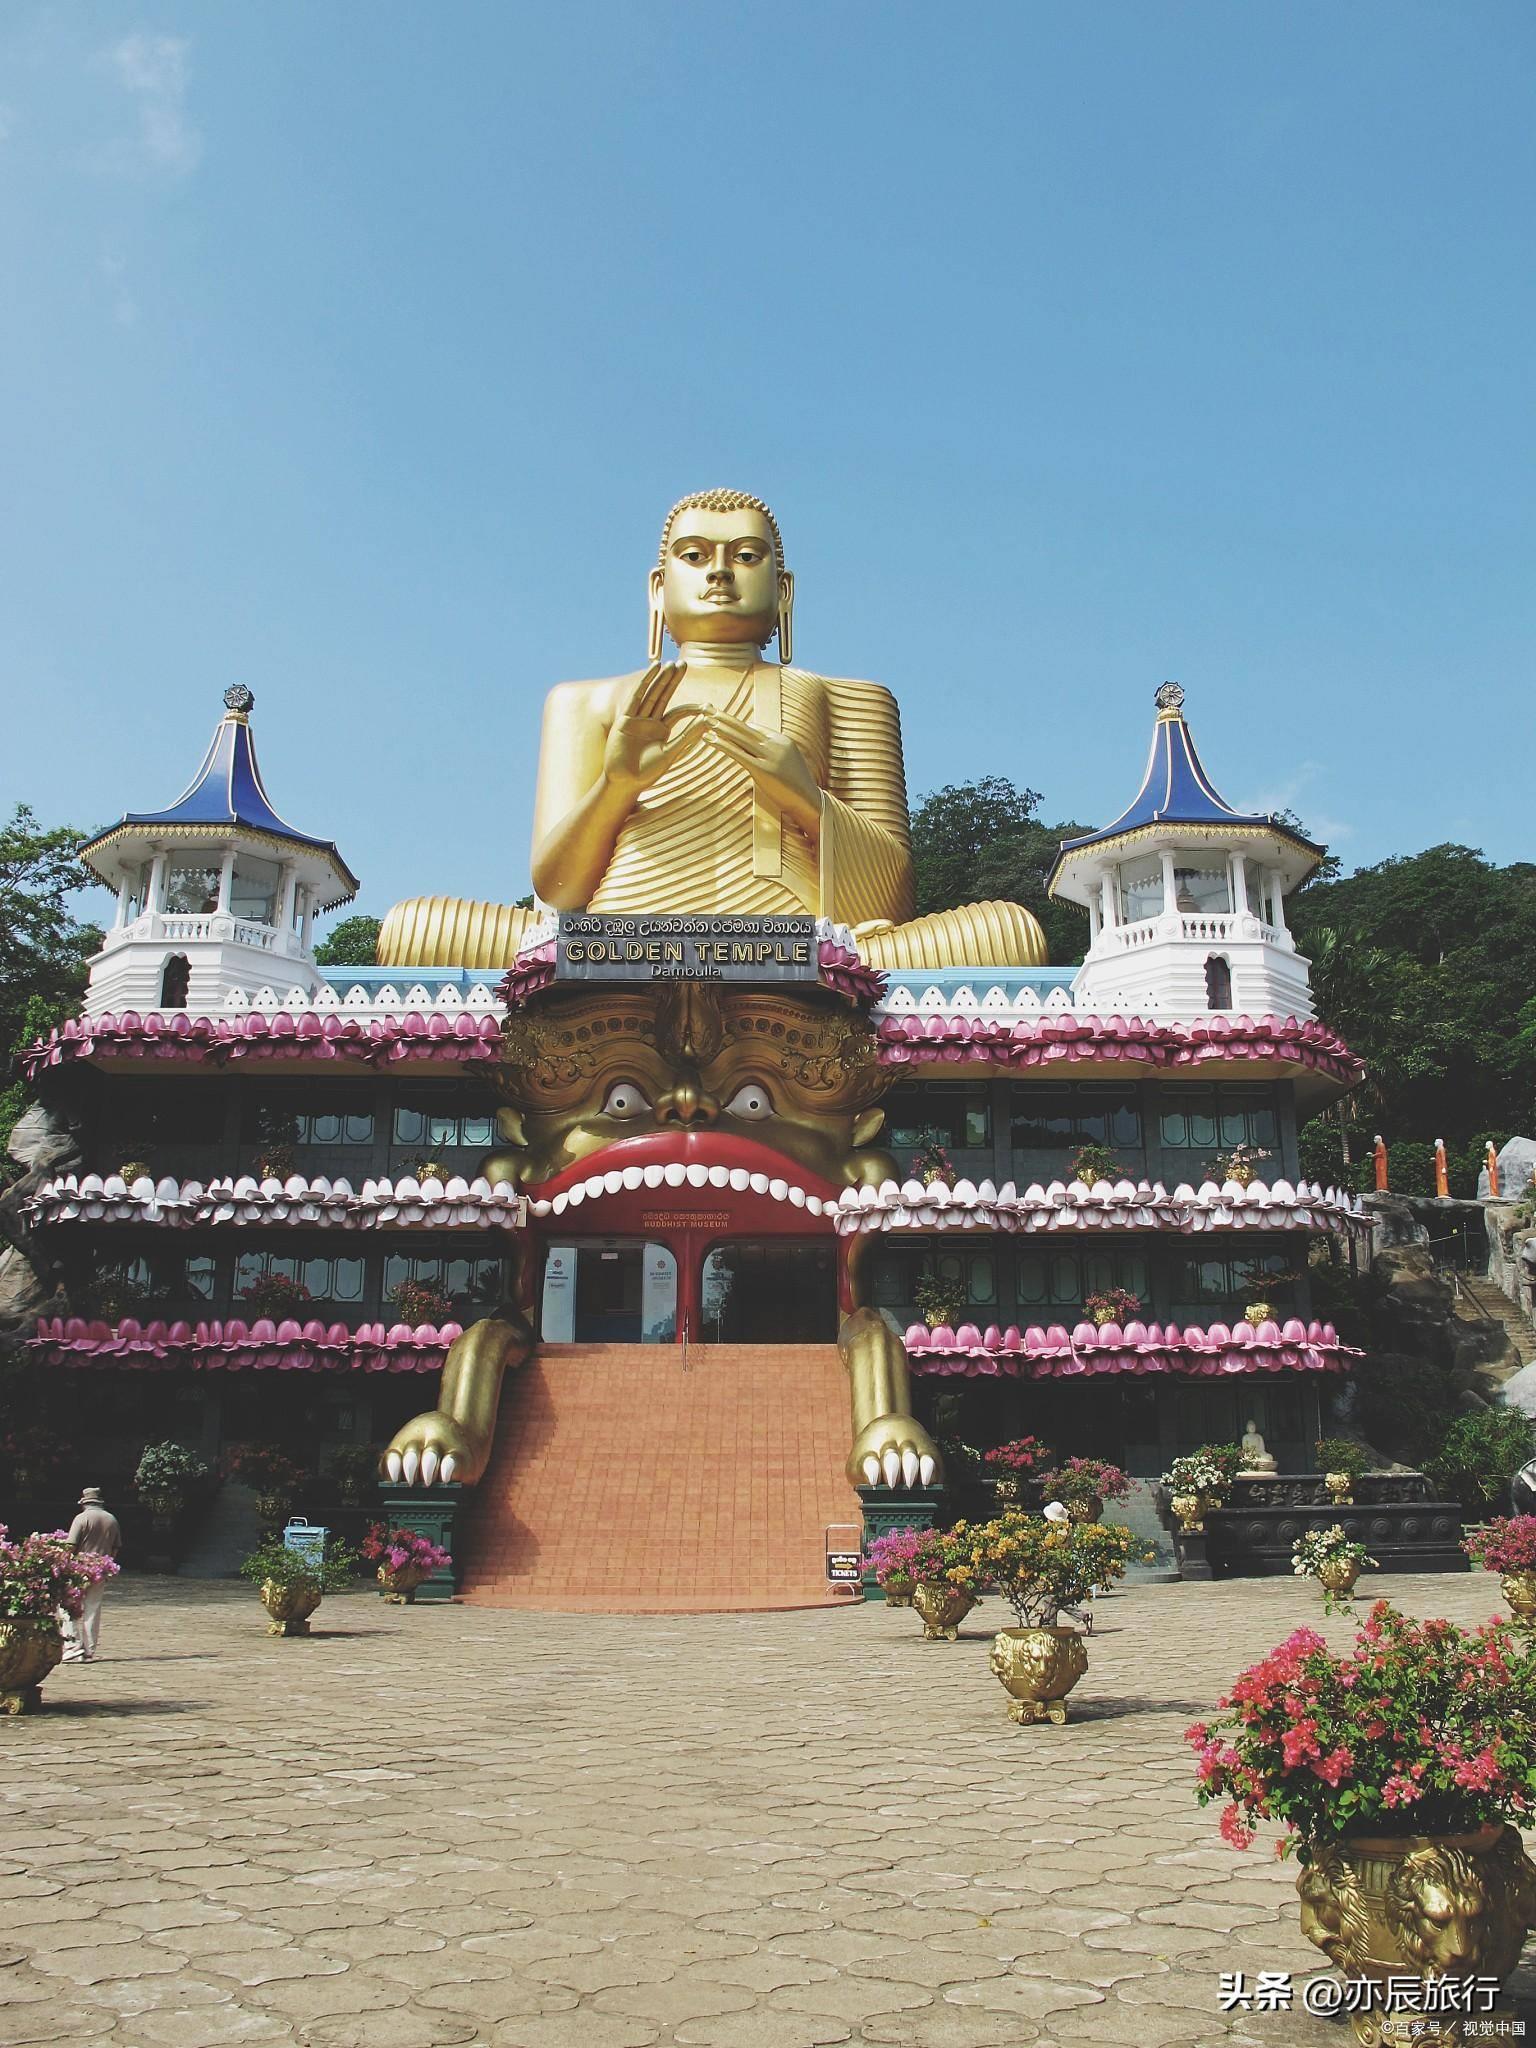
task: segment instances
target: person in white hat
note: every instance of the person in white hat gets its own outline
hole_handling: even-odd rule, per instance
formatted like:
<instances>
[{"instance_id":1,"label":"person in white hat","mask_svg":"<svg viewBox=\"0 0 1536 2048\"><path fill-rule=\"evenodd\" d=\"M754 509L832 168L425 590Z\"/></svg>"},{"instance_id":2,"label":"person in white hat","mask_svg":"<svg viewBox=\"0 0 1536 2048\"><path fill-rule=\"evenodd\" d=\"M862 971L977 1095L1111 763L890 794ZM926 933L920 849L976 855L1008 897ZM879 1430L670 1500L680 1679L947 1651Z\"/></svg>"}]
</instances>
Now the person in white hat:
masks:
<instances>
[{"instance_id":1,"label":"person in white hat","mask_svg":"<svg viewBox=\"0 0 1536 2048\"><path fill-rule=\"evenodd\" d=\"M1053 1501L1046 1504L1043 1510L1043 1517L1054 1524L1068 1523L1071 1519L1068 1510L1062 1503ZM1083 1608L1063 1607L1060 1611L1064 1612L1083 1623L1087 1634L1093 1634L1093 1619L1091 1607ZM1094 1590L1090 1588L1090 1600Z\"/></svg>"},{"instance_id":2,"label":"person in white hat","mask_svg":"<svg viewBox=\"0 0 1536 2048\"><path fill-rule=\"evenodd\" d=\"M68 1532L67 1542L78 1551L105 1555L115 1560L120 1554L122 1542L120 1524L104 1505L101 1488L85 1487L79 1499L79 1510ZM93 1586L85 1593L80 1617L60 1614L65 1641L64 1662L90 1661L95 1657L99 1640L100 1612L105 1590L105 1581Z\"/></svg>"}]
</instances>

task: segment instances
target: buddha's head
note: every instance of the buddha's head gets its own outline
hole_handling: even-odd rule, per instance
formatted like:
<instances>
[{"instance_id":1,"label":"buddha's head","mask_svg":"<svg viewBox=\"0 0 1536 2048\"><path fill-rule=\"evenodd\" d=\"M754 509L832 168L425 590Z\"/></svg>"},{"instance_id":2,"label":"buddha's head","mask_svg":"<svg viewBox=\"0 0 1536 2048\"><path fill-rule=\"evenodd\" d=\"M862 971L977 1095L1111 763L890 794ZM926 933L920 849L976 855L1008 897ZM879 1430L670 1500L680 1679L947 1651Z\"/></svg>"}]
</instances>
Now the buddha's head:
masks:
<instances>
[{"instance_id":1,"label":"buddha's head","mask_svg":"<svg viewBox=\"0 0 1536 2048\"><path fill-rule=\"evenodd\" d=\"M667 514L657 564L650 574L651 658L660 657L662 623L677 643L705 641L761 648L778 632L781 659L789 660L794 577L784 567L782 542L775 516L763 501L739 491L713 490L686 496Z\"/></svg>"}]
</instances>

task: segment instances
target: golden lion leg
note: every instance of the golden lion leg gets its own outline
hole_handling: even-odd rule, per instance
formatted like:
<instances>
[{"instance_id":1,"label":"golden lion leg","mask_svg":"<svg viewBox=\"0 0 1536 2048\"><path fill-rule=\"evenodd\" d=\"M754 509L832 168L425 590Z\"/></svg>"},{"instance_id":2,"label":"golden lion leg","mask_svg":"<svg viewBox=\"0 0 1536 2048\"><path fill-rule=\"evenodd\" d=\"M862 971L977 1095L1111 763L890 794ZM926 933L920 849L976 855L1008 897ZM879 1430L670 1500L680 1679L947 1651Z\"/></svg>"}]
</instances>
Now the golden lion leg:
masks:
<instances>
[{"instance_id":1,"label":"golden lion leg","mask_svg":"<svg viewBox=\"0 0 1536 2048\"><path fill-rule=\"evenodd\" d=\"M429 1486L438 1480L469 1485L481 1478L489 1459L504 1372L525 1363L536 1345L530 1326L518 1311L508 1306L466 1330L453 1344L443 1369L438 1408L418 1416L398 1431L384 1454L384 1472L391 1481Z\"/></svg>"},{"instance_id":2,"label":"golden lion leg","mask_svg":"<svg viewBox=\"0 0 1536 2048\"><path fill-rule=\"evenodd\" d=\"M942 1478L942 1462L934 1442L912 1415L906 1348L876 1311L861 1307L844 1319L837 1342L849 1376L853 1438L846 1469L852 1483L891 1487L929 1486Z\"/></svg>"}]
</instances>

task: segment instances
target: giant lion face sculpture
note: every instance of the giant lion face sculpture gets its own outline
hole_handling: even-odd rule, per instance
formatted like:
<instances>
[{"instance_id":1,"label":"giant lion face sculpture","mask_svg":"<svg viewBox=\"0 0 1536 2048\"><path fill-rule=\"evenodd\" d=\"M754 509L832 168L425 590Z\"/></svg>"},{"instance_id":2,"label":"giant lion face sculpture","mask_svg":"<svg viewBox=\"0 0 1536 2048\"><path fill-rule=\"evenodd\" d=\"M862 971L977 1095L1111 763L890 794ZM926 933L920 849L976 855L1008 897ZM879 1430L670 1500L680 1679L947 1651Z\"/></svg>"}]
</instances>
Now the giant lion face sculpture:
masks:
<instances>
[{"instance_id":1,"label":"giant lion face sculpture","mask_svg":"<svg viewBox=\"0 0 1536 2048\"><path fill-rule=\"evenodd\" d=\"M870 1148L884 1121L877 1101L887 1085L867 1024L835 997L820 991L784 995L679 982L658 990L556 991L511 1020L503 1037L508 1053L497 1084L506 1103L498 1121L507 1146L486 1162L485 1172L536 1191L584 1166L587 1173L646 1165L752 1167L783 1175L791 1168L797 1184L820 1196L896 1176L891 1155Z\"/></svg>"}]
</instances>

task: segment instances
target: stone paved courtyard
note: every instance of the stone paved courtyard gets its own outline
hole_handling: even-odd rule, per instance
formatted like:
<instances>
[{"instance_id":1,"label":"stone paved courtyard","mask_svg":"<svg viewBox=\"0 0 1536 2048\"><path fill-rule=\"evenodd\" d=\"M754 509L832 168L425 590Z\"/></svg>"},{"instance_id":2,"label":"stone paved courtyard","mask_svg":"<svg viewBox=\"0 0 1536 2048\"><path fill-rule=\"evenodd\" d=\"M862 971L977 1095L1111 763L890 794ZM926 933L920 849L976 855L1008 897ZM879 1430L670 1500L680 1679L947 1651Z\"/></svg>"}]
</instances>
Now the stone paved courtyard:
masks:
<instances>
[{"instance_id":1,"label":"stone paved courtyard","mask_svg":"<svg viewBox=\"0 0 1536 2048\"><path fill-rule=\"evenodd\" d=\"M1291 1867L1226 1850L1193 1800L1182 1732L1244 1664L1317 1609L1316 1592L1289 1579L1202 1587L1143 1583L1105 1601L1069 1727L1013 1728L985 1656L1003 1608L986 1602L957 1645L923 1645L912 1615L880 1608L735 1617L582 1617L386 1605L366 1591L326 1600L312 1641L269 1640L255 1596L244 1586L127 1579L107 1599L100 1662L54 1673L42 1714L0 1726L0 2043L109 2042L123 2048L302 2042L312 2048L650 2048L812 2048L848 2042L895 2048L1014 2048L1016 2044L1345 2048L1348 2026L1295 2014L1220 2015L1218 1971L1313 1970L1321 1960L1299 1936ZM1376 1582L1409 1610L1481 1619L1494 1588L1481 1576ZM1536 1943L1510 2010L1536 2015Z\"/></svg>"}]
</instances>

